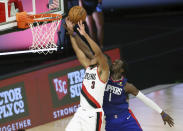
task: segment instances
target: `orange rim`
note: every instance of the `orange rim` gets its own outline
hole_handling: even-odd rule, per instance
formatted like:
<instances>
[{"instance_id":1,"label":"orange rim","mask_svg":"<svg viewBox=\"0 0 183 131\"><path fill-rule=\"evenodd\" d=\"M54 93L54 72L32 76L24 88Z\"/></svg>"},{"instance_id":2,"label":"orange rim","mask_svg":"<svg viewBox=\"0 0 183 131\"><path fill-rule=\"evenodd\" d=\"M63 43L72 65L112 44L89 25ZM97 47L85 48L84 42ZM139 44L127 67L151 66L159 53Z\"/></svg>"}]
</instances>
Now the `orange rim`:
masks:
<instances>
[{"instance_id":1,"label":"orange rim","mask_svg":"<svg viewBox=\"0 0 183 131\"><path fill-rule=\"evenodd\" d=\"M20 12L16 14L16 18L18 25L19 28L28 28L28 24L31 24L35 22L49 22L58 20L62 19L62 15L58 14L41 14L31 15L26 13L28 12ZM38 19L41 18L43 19Z\"/></svg>"},{"instance_id":2,"label":"orange rim","mask_svg":"<svg viewBox=\"0 0 183 131\"><path fill-rule=\"evenodd\" d=\"M33 20L33 22L39 22L52 21L58 20L62 19L62 15L56 14L37 14L35 15L28 15L29 18ZM37 20L39 18L48 18L50 19Z\"/></svg>"}]
</instances>

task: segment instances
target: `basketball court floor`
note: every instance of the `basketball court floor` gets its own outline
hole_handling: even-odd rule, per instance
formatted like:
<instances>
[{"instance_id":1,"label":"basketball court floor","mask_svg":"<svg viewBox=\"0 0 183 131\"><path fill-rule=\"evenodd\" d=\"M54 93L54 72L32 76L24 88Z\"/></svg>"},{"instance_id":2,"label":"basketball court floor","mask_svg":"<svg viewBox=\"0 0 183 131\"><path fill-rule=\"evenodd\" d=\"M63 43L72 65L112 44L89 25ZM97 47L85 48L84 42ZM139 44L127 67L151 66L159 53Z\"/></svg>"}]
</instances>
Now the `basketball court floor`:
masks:
<instances>
[{"instance_id":1,"label":"basketball court floor","mask_svg":"<svg viewBox=\"0 0 183 131\"><path fill-rule=\"evenodd\" d=\"M182 96L183 88L183 84L168 84L164 85L158 85L141 91L145 94L151 99L157 103L163 109L173 118L175 123L174 127L170 128L168 125L164 125L163 120L162 122L161 116L151 109L145 105L139 100L133 97L130 98L130 107L141 125L142 129L145 131L182 131L183 127L182 123L183 121L183 94ZM26 130L28 131L65 131L65 128L72 117L69 117L64 119L45 124L40 126L29 129ZM102 131L106 131L103 128Z\"/></svg>"}]
</instances>

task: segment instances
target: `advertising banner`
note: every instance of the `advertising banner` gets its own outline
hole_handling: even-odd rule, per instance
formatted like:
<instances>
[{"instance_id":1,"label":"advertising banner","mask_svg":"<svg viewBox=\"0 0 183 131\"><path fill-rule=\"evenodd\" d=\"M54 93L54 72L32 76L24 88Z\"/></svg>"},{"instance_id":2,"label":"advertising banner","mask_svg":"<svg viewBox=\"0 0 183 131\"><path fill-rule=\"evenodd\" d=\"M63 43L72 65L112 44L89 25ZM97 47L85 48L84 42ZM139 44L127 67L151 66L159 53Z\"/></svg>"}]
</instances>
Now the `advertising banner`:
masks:
<instances>
[{"instance_id":1,"label":"advertising banner","mask_svg":"<svg viewBox=\"0 0 183 131\"><path fill-rule=\"evenodd\" d=\"M36 74L32 73L27 73L29 74L24 74L16 77L10 78L3 80L0 81L0 131L15 131L19 129L24 129L32 127L40 124L40 107L39 98L37 94L36 83L34 76Z\"/></svg>"},{"instance_id":2,"label":"advertising banner","mask_svg":"<svg viewBox=\"0 0 183 131\"><path fill-rule=\"evenodd\" d=\"M69 61L35 71L27 73L14 77L3 80L0 81L0 131L6 131L13 130L30 128L42 124L56 120L65 118L65 117L73 115L76 111L79 106L80 93L83 79L85 74L85 70L80 64L78 60ZM119 59L120 57L120 53L119 49L113 49L105 52L110 56L112 60Z\"/></svg>"},{"instance_id":3,"label":"advertising banner","mask_svg":"<svg viewBox=\"0 0 183 131\"><path fill-rule=\"evenodd\" d=\"M26 99L24 83L23 82L21 83L17 83L13 85L10 85L6 87L0 88L0 119L0 123L4 123L4 122L13 120L27 116L28 114L27 100Z\"/></svg>"}]
</instances>

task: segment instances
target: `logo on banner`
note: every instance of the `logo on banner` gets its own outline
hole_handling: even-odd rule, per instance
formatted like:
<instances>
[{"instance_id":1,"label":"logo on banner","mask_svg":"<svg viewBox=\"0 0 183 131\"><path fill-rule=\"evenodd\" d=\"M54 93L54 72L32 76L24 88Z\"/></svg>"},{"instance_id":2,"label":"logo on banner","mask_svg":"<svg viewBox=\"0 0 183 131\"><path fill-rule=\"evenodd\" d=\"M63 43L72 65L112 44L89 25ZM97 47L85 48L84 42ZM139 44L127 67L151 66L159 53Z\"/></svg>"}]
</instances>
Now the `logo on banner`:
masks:
<instances>
[{"instance_id":1,"label":"logo on banner","mask_svg":"<svg viewBox=\"0 0 183 131\"><path fill-rule=\"evenodd\" d=\"M0 123L3 122L5 122L7 120L15 120L13 119L24 117L28 113L26 104L27 106L26 100L24 84L22 83L17 83L17 84L6 86L8 87L1 87L0 90Z\"/></svg>"},{"instance_id":2,"label":"logo on banner","mask_svg":"<svg viewBox=\"0 0 183 131\"><path fill-rule=\"evenodd\" d=\"M52 95L53 106L57 107L69 104L71 104L74 102L79 102L79 98L82 86L82 82L85 74L85 68L84 70L81 66L77 66L79 67L72 68L62 71L57 72L49 75L50 87Z\"/></svg>"},{"instance_id":3,"label":"logo on banner","mask_svg":"<svg viewBox=\"0 0 183 131\"><path fill-rule=\"evenodd\" d=\"M83 69L79 69L81 70L72 71L74 72L69 72L67 75L69 80L70 90L70 98L72 98L72 99L76 97L79 97L80 95L81 90L82 86L83 78L84 80L85 70Z\"/></svg>"},{"instance_id":4,"label":"logo on banner","mask_svg":"<svg viewBox=\"0 0 183 131\"><path fill-rule=\"evenodd\" d=\"M63 77L54 78L53 81L53 82L55 89L56 92L59 100L60 100L65 96L66 96L68 91L67 87L67 83L68 79L67 76L63 76Z\"/></svg>"}]
</instances>

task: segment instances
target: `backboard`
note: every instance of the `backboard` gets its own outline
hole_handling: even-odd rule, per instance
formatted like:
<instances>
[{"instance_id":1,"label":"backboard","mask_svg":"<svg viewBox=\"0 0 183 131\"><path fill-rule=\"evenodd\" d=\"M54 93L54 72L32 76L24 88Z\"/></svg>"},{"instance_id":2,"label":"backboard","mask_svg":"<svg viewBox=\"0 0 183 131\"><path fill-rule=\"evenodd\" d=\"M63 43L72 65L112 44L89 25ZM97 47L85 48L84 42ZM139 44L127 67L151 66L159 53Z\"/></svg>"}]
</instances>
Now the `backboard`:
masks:
<instances>
[{"instance_id":1,"label":"backboard","mask_svg":"<svg viewBox=\"0 0 183 131\"><path fill-rule=\"evenodd\" d=\"M17 12L26 12L29 14L44 14L46 13L61 14L63 17L65 13L65 5L64 0L0 0L0 55L5 55L2 53L7 52L11 52L8 54L14 54L16 53L11 51L24 51L29 52L29 48L32 44L33 39L31 30L30 28L26 29L19 29L17 28L16 15ZM59 37L60 24L55 34L55 43L58 43ZM15 52L18 53L22 53L20 52Z\"/></svg>"},{"instance_id":2,"label":"backboard","mask_svg":"<svg viewBox=\"0 0 183 131\"><path fill-rule=\"evenodd\" d=\"M0 31L3 31L17 26L16 17L16 12L22 12L24 11L28 13L29 14L33 14L50 13L56 13L63 14L64 12L64 0L0 0Z\"/></svg>"}]
</instances>

